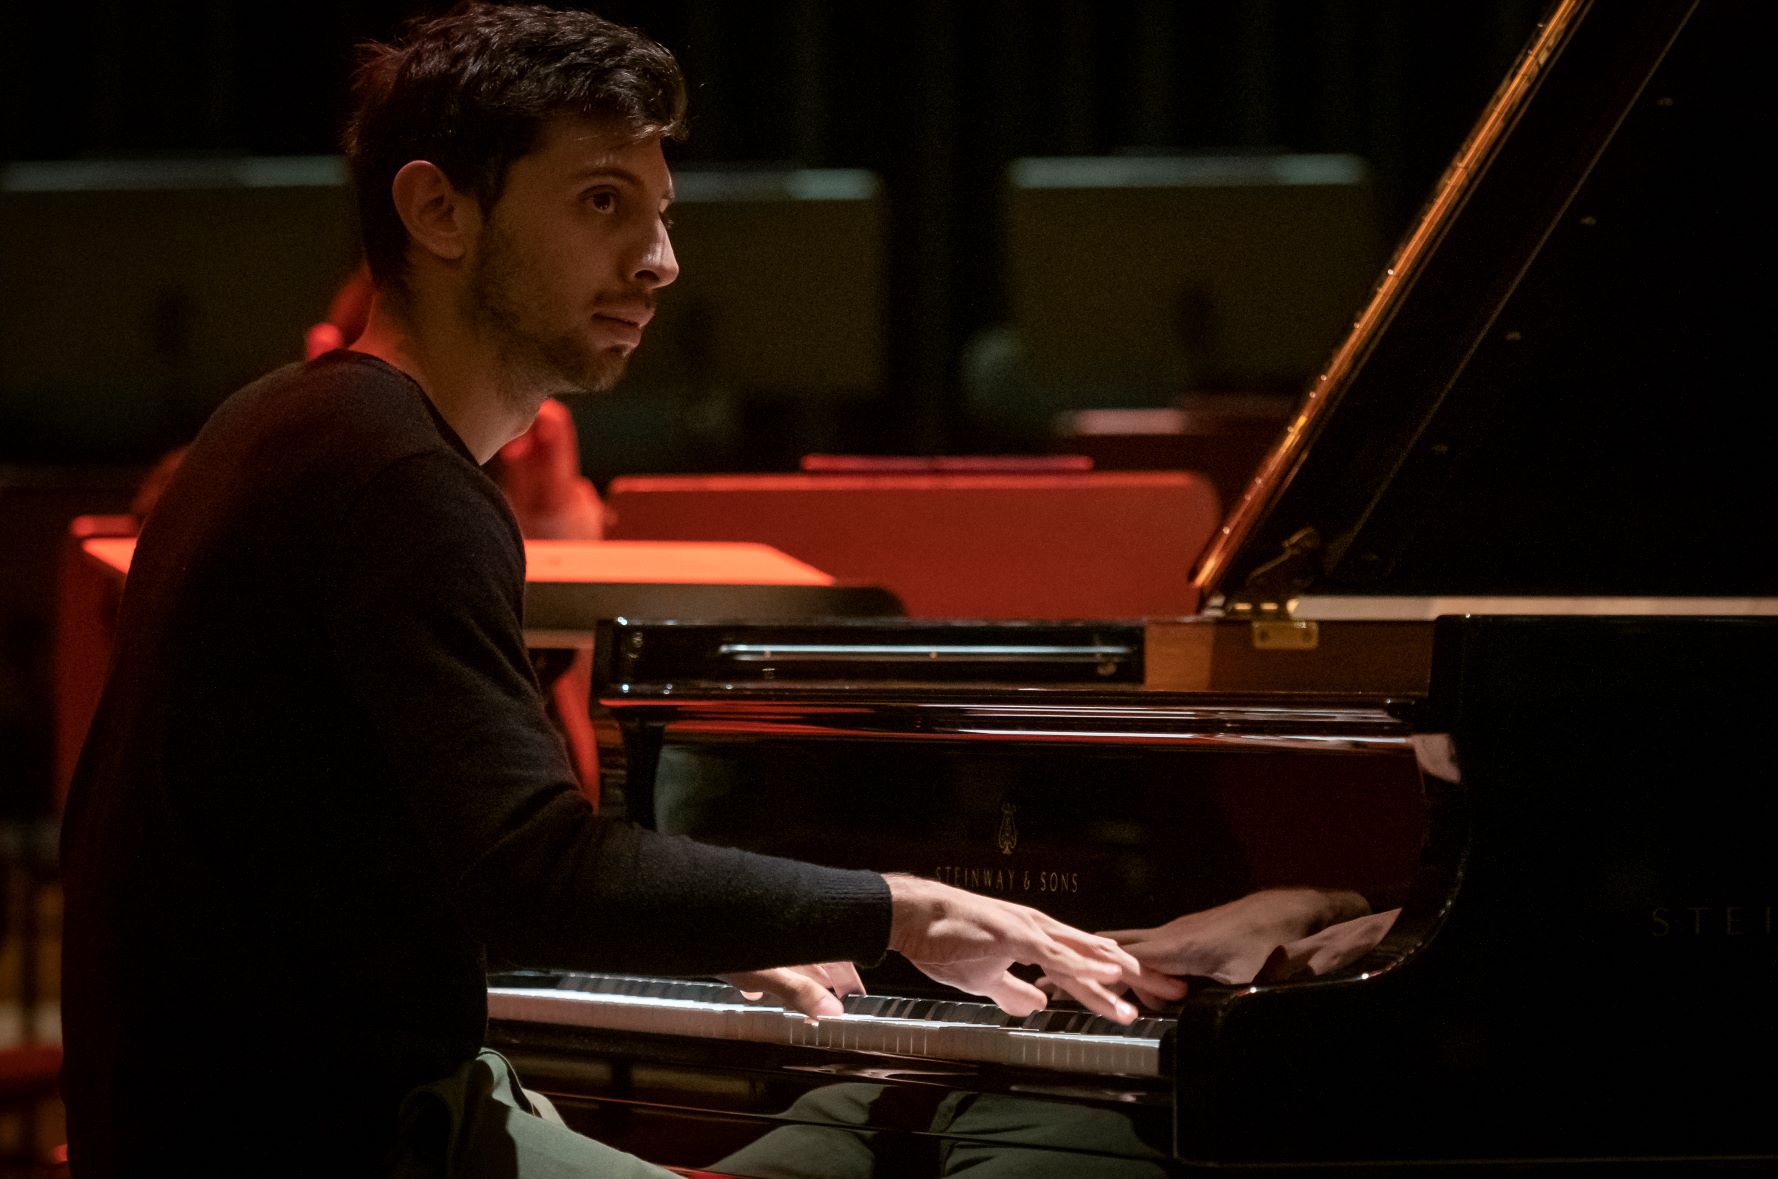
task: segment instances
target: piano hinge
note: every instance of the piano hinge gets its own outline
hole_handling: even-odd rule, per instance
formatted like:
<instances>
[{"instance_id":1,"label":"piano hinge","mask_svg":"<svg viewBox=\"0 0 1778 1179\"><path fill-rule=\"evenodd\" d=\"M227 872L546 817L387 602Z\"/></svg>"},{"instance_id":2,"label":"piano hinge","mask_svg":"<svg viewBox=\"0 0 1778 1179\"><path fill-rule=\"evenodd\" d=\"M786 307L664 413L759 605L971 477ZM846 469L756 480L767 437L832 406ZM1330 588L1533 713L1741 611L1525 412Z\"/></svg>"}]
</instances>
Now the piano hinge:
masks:
<instances>
[{"instance_id":1,"label":"piano hinge","mask_svg":"<svg viewBox=\"0 0 1778 1179\"><path fill-rule=\"evenodd\" d=\"M1313 527L1306 527L1291 535L1283 544L1283 553L1251 571L1240 593L1231 597L1223 606L1224 617L1251 622L1251 644L1255 650L1312 650L1319 646L1319 629L1316 622L1291 618L1297 594L1313 582L1319 570L1320 536Z\"/></svg>"},{"instance_id":2,"label":"piano hinge","mask_svg":"<svg viewBox=\"0 0 1778 1179\"><path fill-rule=\"evenodd\" d=\"M1285 618L1255 619L1251 627L1252 646L1256 650L1315 650L1319 645L1319 627L1316 621Z\"/></svg>"},{"instance_id":3,"label":"piano hinge","mask_svg":"<svg viewBox=\"0 0 1778 1179\"><path fill-rule=\"evenodd\" d=\"M1287 614L1289 602L1317 579L1320 573L1320 553L1323 546L1318 531L1311 526L1301 529L1286 539L1279 555L1253 569L1248 575L1240 591L1231 597L1226 609L1232 617L1277 616Z\"/></svg>"}]
</instances>

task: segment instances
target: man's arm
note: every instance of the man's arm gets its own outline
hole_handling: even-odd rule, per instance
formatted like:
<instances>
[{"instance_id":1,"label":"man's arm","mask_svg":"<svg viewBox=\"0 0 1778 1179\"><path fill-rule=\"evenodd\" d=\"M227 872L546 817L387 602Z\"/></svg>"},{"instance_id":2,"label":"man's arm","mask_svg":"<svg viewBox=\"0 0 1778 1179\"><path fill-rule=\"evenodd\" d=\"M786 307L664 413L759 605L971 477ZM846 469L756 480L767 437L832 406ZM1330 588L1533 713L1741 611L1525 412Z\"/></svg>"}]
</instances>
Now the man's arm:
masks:
<instances>
[{"instance_id":1,"label":"man's arm","mask_svg":"<svg viewBox=\"0 0 1778 1179\"><path fill-rule=\"evenodd\" d=\"M891 907L888 887L876 873L828 869L694 842L601 817L582 798L559 737L545 715L520 628L523 569L519 537L493 484L462 472L456 458L430 453L395 463L378 476L336 525L335 551L325 570L324 610L343 692L383 758L358 770L378 803L399 815L432 879L411 885L448 908L496 960L562 968L695 974L836 959L876 960L887 946Z\"/></svg>"}]
</instances>

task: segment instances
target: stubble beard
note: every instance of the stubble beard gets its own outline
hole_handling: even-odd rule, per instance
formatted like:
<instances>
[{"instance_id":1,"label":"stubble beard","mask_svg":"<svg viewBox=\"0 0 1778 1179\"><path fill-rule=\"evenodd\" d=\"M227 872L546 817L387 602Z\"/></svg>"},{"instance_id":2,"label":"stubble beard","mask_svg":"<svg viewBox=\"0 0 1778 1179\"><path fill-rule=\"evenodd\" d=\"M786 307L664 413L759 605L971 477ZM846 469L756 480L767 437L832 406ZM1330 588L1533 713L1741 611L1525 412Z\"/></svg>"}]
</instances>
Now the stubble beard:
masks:
<instances>
[{"instance_id":1,"label":"stubble beard","mask_svg":"<svg viewBox=\"0 0 1778 1179\"><path fill-rule=\"evenodd\" d=\"M498 355L502 398L517 408L536 409L546 397L608 391L617 383L627 364L628 352L597 348L582 331L541 329L550 318L524 297L528 271L511 240L491 224L486 248L479 256L469 281L468 296L473 317L486 331Z\"/></svg>"}]
</instances>

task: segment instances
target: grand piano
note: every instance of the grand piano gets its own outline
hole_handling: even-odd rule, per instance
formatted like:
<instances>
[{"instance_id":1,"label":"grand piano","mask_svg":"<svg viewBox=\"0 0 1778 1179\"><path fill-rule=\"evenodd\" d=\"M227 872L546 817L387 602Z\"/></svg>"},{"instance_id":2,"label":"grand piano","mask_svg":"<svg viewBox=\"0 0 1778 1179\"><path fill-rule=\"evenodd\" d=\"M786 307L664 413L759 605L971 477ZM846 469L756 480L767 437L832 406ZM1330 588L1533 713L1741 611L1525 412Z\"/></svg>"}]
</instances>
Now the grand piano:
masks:
<instances>
[{"instance_id":1,"label":"grand piano","mask_svg":"<svg viewBox=\"0 0 1778 1179\"><path fill-rule=\"evenodd\" d=\"M614 620L602 626L595 688L606 804L667 831L842 865L914 872L1036 905L1090 929L1147 927L1273 885L1349 888L1401 913L1374 949L1328 973L1235 985L1195 978L1187 999L1123 1029L1062 1003L1023 1021L931 986L892 960L865 971L871 994L816 1026L710 980L587 976L521 963L490 978L491 1038L576 1126L666 1164L736 1175L1160 1175L1364 1170L1769 1171L1778 1165L1778 820L1769 748L1778 695L1778 560L1773 542L1772 217L1756 161L1775 128L1766 78L1773 9L1750 0L1561 0L1547 14L1194 574L1203 608L1191 617L1034 622Z\"/></svg>"}]
</instances>

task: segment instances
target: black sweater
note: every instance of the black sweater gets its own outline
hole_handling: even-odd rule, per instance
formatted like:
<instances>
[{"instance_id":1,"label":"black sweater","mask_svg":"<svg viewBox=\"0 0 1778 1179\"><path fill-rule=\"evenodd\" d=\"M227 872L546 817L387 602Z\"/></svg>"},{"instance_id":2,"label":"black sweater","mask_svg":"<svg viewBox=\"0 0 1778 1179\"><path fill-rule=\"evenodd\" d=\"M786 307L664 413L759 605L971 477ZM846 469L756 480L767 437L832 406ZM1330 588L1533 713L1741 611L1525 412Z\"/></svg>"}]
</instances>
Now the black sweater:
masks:
<instances>
[{"instance_id":1,"label":"black sweater","mask_svg":"<svg viewBox=\"0 0 1778 1179\"><path fill-rule=\"evenodd\" d=\"M485 962L683 974L882 955L890 918L883 879L699 845L596 817L577 789L560 738L549 724L522 640L523 543L502 496L414 382L376 359L343 351L272 374L225 402L199 436L142 533L128 578L112 674L75 778L64 828L64 1085L75 1174L129 1173L171 1151L188 1164L222 1152L273 1150L272 1161L298 1171L325 1157L329 1174L381 1157L401 1095L473 1055L485 1034Z\"/></svg>"}]
</instances>

